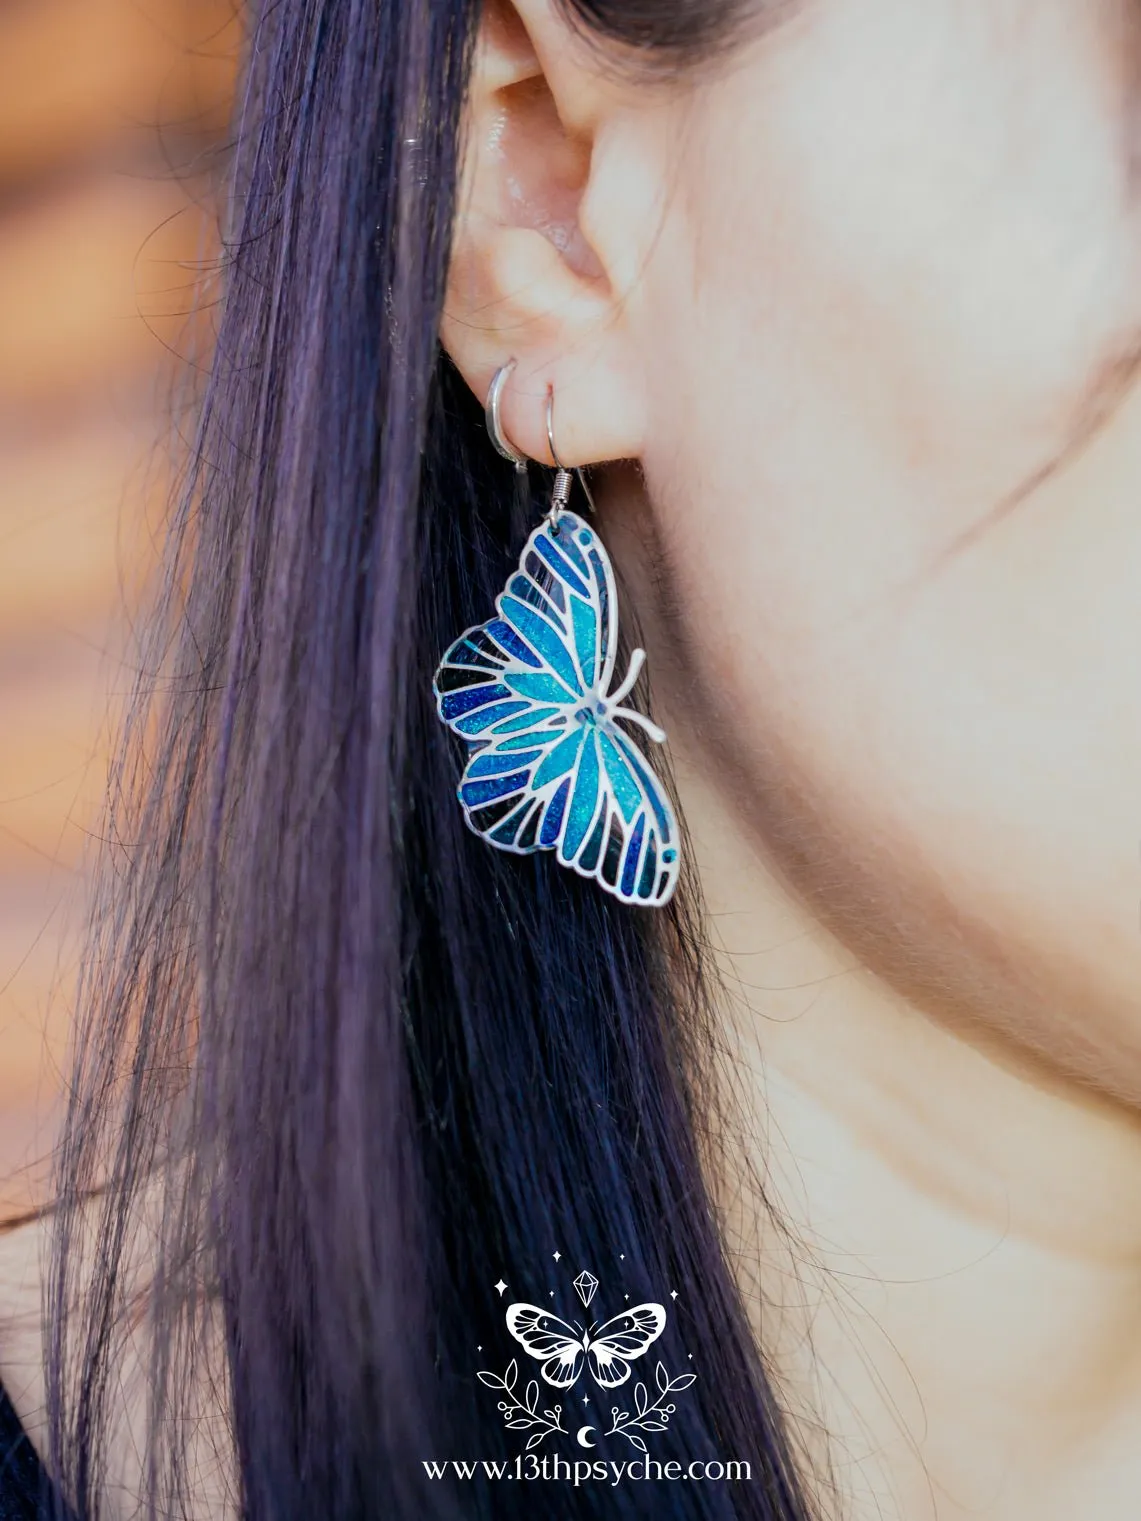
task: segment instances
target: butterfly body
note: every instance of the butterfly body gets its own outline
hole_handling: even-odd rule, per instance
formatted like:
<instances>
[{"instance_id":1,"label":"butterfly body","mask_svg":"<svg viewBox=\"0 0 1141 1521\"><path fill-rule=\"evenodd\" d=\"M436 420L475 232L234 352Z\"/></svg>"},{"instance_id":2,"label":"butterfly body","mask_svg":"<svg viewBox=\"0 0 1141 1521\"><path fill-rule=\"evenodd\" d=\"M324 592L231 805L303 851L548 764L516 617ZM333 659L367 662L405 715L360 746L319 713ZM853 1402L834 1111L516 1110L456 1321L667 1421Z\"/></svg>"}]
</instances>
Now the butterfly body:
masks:
<instances>
[{"instance_id":1,"label":"butterfly body","mask_svg":"<svg viewBox=\"0 0 1141 1521\"><path fill-rule=\"evenodd\" d=\"M520 1302L508 1307L506 1318L509 1331L532 1357L542 1360L541 1375L553 1387L568 1388L575 1383L586 1365L599 1386L610 1389L625 1383L630 1376L629 1363L642 1355L661 1334L667 1319L662 1305L647 1303L635 1307L586 1332L538 1306Z\"/></svg>"},{"instance_id":2,"label":"butterfly body","mask_svg":"<svg viewBox=\"0 0 1141 1521\"><path fill-rule=\"evenodd\" d=\"M617 650L617 596L612 566L600 539L583 519L567 510L535 529L524 548L518 567L497 599L495 617L466 631L445 653L433 682L438 715L472 747L457 792L468 826L496 848L519 854L552 849L561 863L629 903L660 907L673 894L680 868L679 829L665 789L622 724L637 724L659 743L666 736L643 715L621 705L640 673L645 652L634 651L625 681L611 691Z\"/></svg>"}]
</instances>

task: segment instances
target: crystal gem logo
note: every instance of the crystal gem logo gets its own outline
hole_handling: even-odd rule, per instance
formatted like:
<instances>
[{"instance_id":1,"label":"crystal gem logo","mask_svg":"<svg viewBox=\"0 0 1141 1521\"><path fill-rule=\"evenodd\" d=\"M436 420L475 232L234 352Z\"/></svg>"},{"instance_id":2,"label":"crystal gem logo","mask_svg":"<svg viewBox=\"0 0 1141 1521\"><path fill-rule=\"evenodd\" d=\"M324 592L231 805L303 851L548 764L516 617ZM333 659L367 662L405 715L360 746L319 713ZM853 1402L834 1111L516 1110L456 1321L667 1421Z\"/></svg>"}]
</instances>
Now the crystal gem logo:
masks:
<instances>
[{"instance_id":1,"label":"crystal gem logo","mask_svg":"<svg viewBox=\"0 0 1141 1521\"><path fill-rule=\"evenodd\" d=\"M627 1392L635 1365L664 1333L668 1317L664 1305L654 1302L639 1303L603 1320L565 1320L550 1310L523 1300L507 1305L505 1320L508 1333L538 1365L537 1374L520 1389L519 1360L513 1358L502 1375L483 1369L477 1375L483 1384L502 1393L498 1405L508 1430L528 1431L526 1450L534 1449L552 1435L574 1436L582 1448L593 1448L592 1435L621 1436L643 1453L648 1451L644 1433L665 1431L677 1407L672 1398L696 1382L693 1372L671 1377L660 1359L654 1367L655 1400L647 1383L638 1379ZM564 1410L561 1400L540 1404L541 1382L568 1397L586 1374L591 1391L581 1396L584 1411L589 1411L592 1393L597 1401L611 1391L623 1388L622 1403L611 1405L609 1426L601 1415L574 1431L563 1424ZM573 1287L584 1310L589 1310L599 1287L599 1280L585 1268L573 1280ZM495 1286L501 1294L507 1285L501 1281Z\"/></svg>"},{"instance_id":2,"label":"crystal gem logo","mask_svg":"<svg viewBox=\"0 0 1141 1521\"><path fill-rule=\"evenodd\" d=\"M583 1270L573 1281L574 1286L585 1308L588 1308L598 1287L598 1281L589 1271Z\"/></svg>"}]
</instances>

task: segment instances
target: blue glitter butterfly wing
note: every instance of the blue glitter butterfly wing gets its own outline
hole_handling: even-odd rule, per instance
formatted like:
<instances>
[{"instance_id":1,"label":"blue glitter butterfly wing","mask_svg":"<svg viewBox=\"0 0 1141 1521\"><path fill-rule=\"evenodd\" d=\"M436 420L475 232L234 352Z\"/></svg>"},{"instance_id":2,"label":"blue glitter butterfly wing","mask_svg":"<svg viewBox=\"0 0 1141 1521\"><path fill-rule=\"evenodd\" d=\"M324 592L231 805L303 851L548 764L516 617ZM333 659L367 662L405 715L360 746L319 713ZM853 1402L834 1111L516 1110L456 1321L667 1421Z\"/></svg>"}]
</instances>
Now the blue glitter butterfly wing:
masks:
<instances>
[{"instance_id":1,"label":"blue glitter butterfly wing","mask_svg":"<svg viewBox=\"0 0 1141 1521\"><path fill-rule=\"evenodd\" d=\"M612 570L604 549L592 530L573 513L564 512L556 528L545 521L531 534L515 572L496 601L496 617L467 631L445 652L434 681L439 718L472 743L483 743L506 731L504 724L534 728L565 711L567 718L587 692L606 689L612 673L616 640L616 605Z\"/></svg>"},{"instance_id":2,"label":"blue glitter butterfly wing","mask_svg":"<svg viewBox=\"0 0 1141 1521\"><path fill-rule=\"evenodd\" d=\"M583 738L580 725L558 721L557 717L553 722L502 734L470 755L457 791L468 825L496 847L521 854L554 847L568 799L564 774L573 769Z\"/></svg>"},{"instance_id":3,"label":"blue glitter butterfly wing","mask_svg":"<svg viewBox=\"0 0 1141 1521\"><path fill-rule=\"evenodd\" d=\"M614 721L589 729L576 771L567 820L559 844L559 860L626 902L661 907L674 893L680 870L679 831L673 807L644 755Z\"/></svg>"},{"instance_id":4,"label":"blue glitter butterfly wing","mask_svg":"<svg viewBox=\"0 0 1141 1521\"><path fill-rule=\"evenodd\" d=\"M606 550L590 526L575 514L565 510L555 526L546 521L533 532L521 556L519 568L497 600L497 611L514 635L546 664L550 672L578 697L593 692L606 693L611 682L617 646L617 603L613 572Z\"/></svg>"},{"instance_id":5,"label":"blue glitter butterfly wing","mask_svg":"<svg viewBox=\"0 0 1141 1521\"><path fill-rule=\"evenodd\" d=\"M576 716L586 695L612 669L615 638L613 576L604 549L588 526L570 512L562 513L557 528L545 521L530 536L517 569L496 601L496 617L462 635L445 654L435 677L438 716L474 747L457 791L469 826L499 848L524 853L556 845L570 792L565 778L574 768L583 737Z\"/></svg>"}]
</instances>

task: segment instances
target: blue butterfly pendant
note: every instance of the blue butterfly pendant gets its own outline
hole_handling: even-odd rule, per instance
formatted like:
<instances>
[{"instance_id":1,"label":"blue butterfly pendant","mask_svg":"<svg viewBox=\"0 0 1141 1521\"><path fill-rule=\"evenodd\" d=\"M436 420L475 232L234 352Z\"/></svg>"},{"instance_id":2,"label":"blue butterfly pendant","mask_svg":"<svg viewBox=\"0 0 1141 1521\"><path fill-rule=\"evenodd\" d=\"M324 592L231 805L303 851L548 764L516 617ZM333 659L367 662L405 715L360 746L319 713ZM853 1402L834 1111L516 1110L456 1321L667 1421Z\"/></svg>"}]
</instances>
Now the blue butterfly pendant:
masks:
<instances>
[{"instance_id":1,"label":"blue butterfly pendant","mask_svg":"<svg viewBox=\"0 0 1141 1521\"><path fill-rule=\"evenodd\" d=\"M676 815L659 779L618 721L637 724L658 744L666 734L642 715L621 705L642 670L644 651L634 650L625 680L611 693L617 649L617 596L611 560L593 528L566 509L546 519L529 537L517 569L496 601L496 616L462 635L444 654L433 683L439 717L472 746L457 792L469 827L492 846L521 855L552 849L563 864L629 904L661 907L672 897L681 867Z\"/></svg>"}]
</instances>

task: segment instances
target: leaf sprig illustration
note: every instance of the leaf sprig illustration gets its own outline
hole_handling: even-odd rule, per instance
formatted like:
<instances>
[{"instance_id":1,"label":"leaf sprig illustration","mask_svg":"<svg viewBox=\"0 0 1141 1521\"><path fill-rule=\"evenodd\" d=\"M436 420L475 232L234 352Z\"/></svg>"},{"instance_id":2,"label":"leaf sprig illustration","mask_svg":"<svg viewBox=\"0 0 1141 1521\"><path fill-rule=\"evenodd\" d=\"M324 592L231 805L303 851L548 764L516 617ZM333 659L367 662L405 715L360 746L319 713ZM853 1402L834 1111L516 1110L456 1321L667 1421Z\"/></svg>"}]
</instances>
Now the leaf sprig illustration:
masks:
<instances>
[{"instance_id":1,"label":"leaf sprig illustration","mask_svg":"<svg viewBox=\"0 0 1141 1521\"><path fill-rule=\"evenodd\" d=\"M645 1384L639 1381L634 1388L634 1411L626 1411L616 1406L611 1408L612 1423L605 1435L623 1435L639 1451L646 1453L648 1449L641 1432L659 1432L667 1429L670 1417L676 1410L676 1404L667 1403L669 1395L678 1393L692 1385L696 1378L696 1374L686 1373L671 1380L663 1363L659 1360L655 1369L655 1380L659 1394L654 1404L648 1404L649 1394Z\"/></svg>"},{"instance_id":2,"label":"leaf sprig illustration","mask_svg":"<svg viewBox=\"0 0 1141 1521\"><path fill-rule=\"evenodd\" d=\"M477 1376L486 1386L503 1391L508 1398L498 1401L498 1409L504 1414L506 1429L533 1431L526 1444L527 1451L540 1445L546 1437L555 1433L568 1435L562 1424L562 1405L540 1411L538 1407L539 1385L534 1379L527 1383L522 1401L517 1395L518 1369L517 1360L513 1359L502 1376L486 1371L479 1371Z\"/></svg>"}]
</instances>

